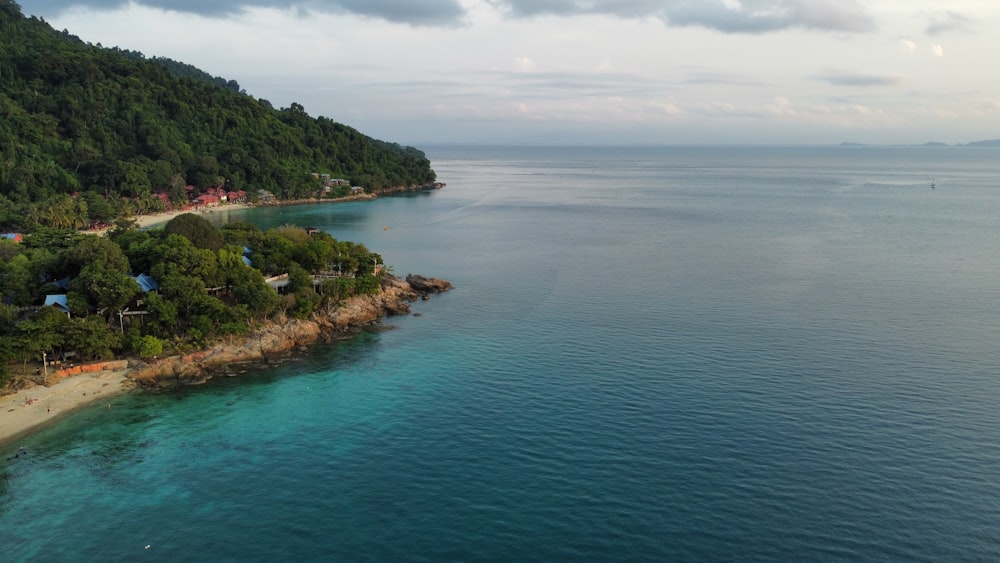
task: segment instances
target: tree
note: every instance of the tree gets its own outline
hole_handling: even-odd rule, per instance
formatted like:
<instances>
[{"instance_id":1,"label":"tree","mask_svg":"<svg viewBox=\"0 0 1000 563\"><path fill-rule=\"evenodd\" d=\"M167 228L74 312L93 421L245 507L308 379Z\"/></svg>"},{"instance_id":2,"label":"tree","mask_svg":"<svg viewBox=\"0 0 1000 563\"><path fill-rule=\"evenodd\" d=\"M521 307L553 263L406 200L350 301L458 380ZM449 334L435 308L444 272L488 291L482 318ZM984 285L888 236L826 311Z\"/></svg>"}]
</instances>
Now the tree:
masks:
<instances>
[{"instance_id":1,"label":"tree","mask_svg":"<svg viewBox=\"0 0 1000 563\"><path fill-rule=\"evenodd\" d=\"M223 284L219 274L217 255L213 251L196 247L189 239L179 235L169 235L151 248L150 255L152 260L151 273L156 279L160 280L170 275L179 275L193 277L200 281L202 290L206 287L215 287Z\"/></svg>"},{"instance_id":2,"label":"tree","mask_svg":"<svg viewBox=\"0 0 1000 563\"><path fill-rule=\"evenodd\" d=\"M114 221L117 215L117 210L109 203L105 197L93 190L84 193L83 197L86 202L87 206L89 220L93 222L104 223L109 223Z\"/></svg>"},{"instance_id":3,"label":"tree","mask_svg":"<svg viewBox=\"0 0 1000 563\"><path fill-rule=\"evenodd\" d=\"M125 306L141 289L130 275L130 266L126 257L119 246L107 238L89 236L80 240L78 244L66 253L68 265L81 267L71 282L70 288L86 298L88 303L97 310L117 311Z\"/></svg>"},{"instance_id":4,"label":"tree","mask_svg":"<svg viewBox=\"0 0 1000 563\"><path fill-rule=\"evenodd\" d=\"M65 332L64 347L77 353L78 357L84 360L113 358L114 350L121 348L121 339L110 327L108 323L99 317L75 317L70 322Z\"/></svg>"},{"instance_id":5,"label":"tree","mask_svg":"<svg viewBox=\"0 0 1000 563\"><path fill-rule=\"evenodd\" d=\"M25 365L32 359L42 362L44 354L49 354L63 345L66 326L69 320L64 314L52 307L43 307L31 320L18 323L15 328L12 336L15 355L20 357Z\"/></svg>"},{"instance_id":6,"label":"tree","mask_svg":"<svg viewBox=\"0 0 1000 563\"><path fill-rule=\"evenodd\" d=\"M24 254L18 254L8 261L0 263L0 296L12 305L25 306L30 305L33 300L35 286L37 286L36 279L31 274L29 257Z\"/></svg>"},{"instance_id":7,"label":"tree","mask_svg":"<svg viewBox=\"0 0 1000 563\"><path fill-rule=\"evenodd\" d=\"M223 246L223 241L221 236L214 226L202 217L191 213L184 213L173 218L165 225L164 230L167 235L173 234L182 236L188 240L197 247L212 250L217 250Z\"/></svg>"},{"instance_id":8,"label":"tree","mask_svg":"<svg viewBox=\"0 0 1000 563\"><path fill-rule=\"evenodd\" d=\"M147 335L140 338L134 346L135 351L143 358L150 358L157 357L163 354L164 344L163 346L163 341L151 335Z\"/></svg>"}]
</instances>

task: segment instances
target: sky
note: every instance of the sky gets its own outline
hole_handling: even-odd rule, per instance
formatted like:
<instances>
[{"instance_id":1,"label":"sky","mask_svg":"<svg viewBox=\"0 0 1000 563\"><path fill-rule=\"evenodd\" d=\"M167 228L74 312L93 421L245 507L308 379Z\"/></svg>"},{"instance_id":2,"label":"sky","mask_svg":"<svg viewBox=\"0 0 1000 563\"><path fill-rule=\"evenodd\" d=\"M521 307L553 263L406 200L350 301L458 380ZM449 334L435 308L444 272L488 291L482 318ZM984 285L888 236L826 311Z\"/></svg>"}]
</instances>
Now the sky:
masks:
<instances>
[{"instance_id":1,"label":"sky","mask_svg":"<svg viewBox=\"0 0 1000 563\"><path fill-rule=\"evenodd\" d=\"M235 80L251 95L281 108L299 102L311 116L325 116L380 139L418 146L425 144L837 144L843 142L882 144L962 143L1000 137L1000 68L993 62L1000 51L1000 2L989 0L93 0L17 0L23 11L93 44L134 50L191 64L213 75Z\"/></svg>"}]
</instances>

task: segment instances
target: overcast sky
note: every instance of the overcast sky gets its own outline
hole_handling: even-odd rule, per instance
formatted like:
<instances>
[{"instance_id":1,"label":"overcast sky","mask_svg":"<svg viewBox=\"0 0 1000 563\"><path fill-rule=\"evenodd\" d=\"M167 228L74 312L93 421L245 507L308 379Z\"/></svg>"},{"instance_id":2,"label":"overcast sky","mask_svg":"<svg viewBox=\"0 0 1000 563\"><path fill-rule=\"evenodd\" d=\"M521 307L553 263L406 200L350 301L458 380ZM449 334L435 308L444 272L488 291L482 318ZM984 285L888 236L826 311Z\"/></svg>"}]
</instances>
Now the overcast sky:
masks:
<instances>
[{"instance_id":1,"label":"overcast sky","mask_svg":"<svg viewBox=\"0 0 1000 563\"><path fill-rule=\"evenodd\" d=\"M1000 137L1000 1L988 0L294 0L18 0L25 15L36 15L90 43L136 50L193 64L213 75L236 80L250 94L283 108L298 101L311 116L326 116L381 139L416 145L435 143L699 144L752 143L959 143Z\"/></svg>"}]
</instances>

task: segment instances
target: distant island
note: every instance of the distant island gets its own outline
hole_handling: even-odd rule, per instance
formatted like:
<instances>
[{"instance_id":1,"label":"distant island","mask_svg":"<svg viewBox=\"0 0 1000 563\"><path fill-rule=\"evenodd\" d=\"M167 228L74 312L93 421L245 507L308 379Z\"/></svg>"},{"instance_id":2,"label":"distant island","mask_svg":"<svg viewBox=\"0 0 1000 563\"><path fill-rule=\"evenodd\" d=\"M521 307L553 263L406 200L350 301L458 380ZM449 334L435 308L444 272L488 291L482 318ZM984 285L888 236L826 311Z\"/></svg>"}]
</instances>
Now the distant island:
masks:
<instances>
[{"instance_id":1,"label":"distant island","mask_svg":"<svg viewBox=\"0 0 1000 563\"><path fill-rule=\"evenodd\" d=\"M961 144L962 143L951 145L940 142L928 142L918 145L875 145L863 143L851 142L844 142L840 143L840 146L904 146L939 147L947 147L951 146L956 147L1000 147L1000 139L994 140L985 140L977 141Z\"/></svg>"}]
</instances>

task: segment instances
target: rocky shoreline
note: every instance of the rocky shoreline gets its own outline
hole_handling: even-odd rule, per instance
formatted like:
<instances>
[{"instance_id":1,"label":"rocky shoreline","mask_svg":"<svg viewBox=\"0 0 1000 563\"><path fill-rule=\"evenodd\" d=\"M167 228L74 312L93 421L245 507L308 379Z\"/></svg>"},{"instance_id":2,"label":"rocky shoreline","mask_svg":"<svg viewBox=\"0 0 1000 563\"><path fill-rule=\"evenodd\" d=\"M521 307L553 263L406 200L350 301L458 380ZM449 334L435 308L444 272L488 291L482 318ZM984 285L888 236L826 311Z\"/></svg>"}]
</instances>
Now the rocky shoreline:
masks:
<instances>
[{"instance_id":1,"label":"rocky shoreline","mask_svg":"<svg viewBox=\"0 0 1000 563\"><path fill-rule=\"evenodd\" d=\"M329 340L352 329L376 323L386 316L410 313L410 303L453 288L446 280L410 274L404 279L387 273L382 280L381 290L377 295L352 297L329 309L316 312L307 319L282 319L268 322L238 341L221 344L194 353L163 358L153 362L137 362L130 367L129 378L145 388L181 385L200 384L210 379L217 370L229 364L267 361L274 356L311 345L320 340Z\"/></svg>"},{"instance_id":2,"label":"rocky shoreline","mask_svg":"<svg viewBox=\"0 0 1000 563\"><path fill-rule=\"evenodd\" d=\"M453 288L448 281L409 274L405 279L389 274L383 277L380 293L369 296L356 296L326 310L314 313L309 319L280 319L267 322L246 336L193 353L163 358L152 362L130 359L80 366L79 371L68 370L64 373L52 373L44 385L29 385L0 397L0 449L4 449L16 439L53 422L77 409L95 402L107 403L107 408L111 409L118 395L133 388L156 389L203 383L235 364L269 362L320 341L332 340L350 333L354 329L377 323L386 316L410 313L410 303Z\"/></svg>"}]
</instances>

